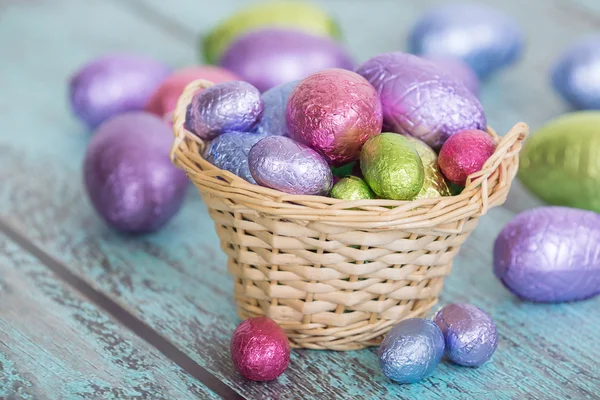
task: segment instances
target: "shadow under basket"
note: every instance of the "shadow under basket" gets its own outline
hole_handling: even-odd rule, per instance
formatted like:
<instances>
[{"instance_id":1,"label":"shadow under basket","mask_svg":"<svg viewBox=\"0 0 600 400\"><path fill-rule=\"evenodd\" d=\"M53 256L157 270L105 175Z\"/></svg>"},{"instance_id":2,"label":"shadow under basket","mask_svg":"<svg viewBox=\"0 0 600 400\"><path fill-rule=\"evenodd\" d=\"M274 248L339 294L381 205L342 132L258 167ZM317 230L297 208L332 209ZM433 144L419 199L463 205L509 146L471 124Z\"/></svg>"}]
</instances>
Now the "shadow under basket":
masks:
<instances>
[{"instance_id":1,"label":"shadow under basket","mask_svg":"<svg viewBox=\"0 0 600 400\"><path fill-rule=\"evenodd\" d=\"M184 128L186 109L197 89L213 86L211 82L201 80L189 83L179 100L174 115L175 140L170 154L174 164L183 169L199 191L215 224L222 248L228 258L228 269L234 278L234 294L239 316L243 319L259 316L271 317L286 331L292 347L313 349L354 350L379 344L384 334L401 320L414 317L425 317L436 303L446 276L450 273L453 259L481 216L489 209L504 202L518 167L518 154L529 129L525 123L518 123L503 137L498 137L490 127L487 131L497 144L496 151L487 161L481 171L471 175L461 195L410 201L380 200L345 201L326 197L293 195L252 184L227 171L221 170L201 158L204 142Z\"/></svg>"}]
</instances>

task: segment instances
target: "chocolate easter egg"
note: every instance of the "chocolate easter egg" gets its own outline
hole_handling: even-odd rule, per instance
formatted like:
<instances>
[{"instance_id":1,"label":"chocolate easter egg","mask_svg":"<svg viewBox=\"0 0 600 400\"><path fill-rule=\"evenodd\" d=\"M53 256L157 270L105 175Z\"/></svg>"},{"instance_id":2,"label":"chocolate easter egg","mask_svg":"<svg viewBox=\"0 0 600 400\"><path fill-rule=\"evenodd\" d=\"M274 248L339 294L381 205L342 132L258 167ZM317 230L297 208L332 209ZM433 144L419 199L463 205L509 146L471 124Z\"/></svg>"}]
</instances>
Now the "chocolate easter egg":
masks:
<instances>
[{"instance_id":1,"label":"chocolate easter egg","mask_svg":"<svg viewBox=\"0 0 600 400\"><path fill-rule=\"evenodd\" d=\"M331 190L330 196L334 198L346 200L350 201L366 199L372 199L376 198L375 194L364 180L358 177L352 176L347 176L336 182Z\"/></svg>"},{"instance_id":2,"label":"chocolate easter egg","mask_svg":"<svg viewBox=\"0 0 600 400\"><path fill-rule=\"evenodd\" d=\"M458 185L464 186L469 175L481 170L486 161L492 156L497 146L490 135L483 131L479 130L464 130L452 136L445 142L440 151L438 159L438 165L445 177L450 181Z\"/></svg>"},{"instance_id":3,"label":"chocolate easter egg","mask_svg":"<svg viewBox=\"0 0 600 400\"><path fill-rule=\"evenodd\" d=\"M438 156L427 144L420 140L410 136L406 135L406 139L414 146L422 161L424 169L424 181L423 186L417 195L413 199L431 198L451 195L451 193L445 178L439 168L438 163Z\"/></svg>"},{"instance_id":4,"label":"chocolate easter egg","mask_svg":"<svg viewBox=\"0 0 600 400\"><path fill-rule=\"evenodd\" d=\"M398 383L413 383L421 380L431 375L441 360L444 353L444 337L436 324L429 320L418 318L412 318L401 321L387 333L379 349L379 364L385 376Z\"/></svg>"},{"instance_id":5,"label":"chocolate easter egg","mask_svg":"<svg viewBox=\"0 0 600 400\"><path fill-rule=\"evenodd\" d=\"M600 111L582 111L564 115L550 122L535 133L525 144L520 157L519 179L529 190L547 203L587 209L600 212L600 149Z\"/></svg>"},{"instance_id":6,"label":"chocolate easter egg","mask_svg":"<svg viewBox=\"0 0 600 400\"><path fill-rule=\"evenodd\" d=\"M368 80L377 90L381 98L384 122L384 130L410 135L422 140L437 151L449 137L459 131L467 129L486 129L486 120L482 106L476 96L463 84L432 62L416 56L399 52L377 55L358 67L357 72Z\"/></svg>"},{"instance_id":7,"label":"chocolate easter egg","mask_svg":"<svg viewBox=\"0 0 600 400\"><path fill-rule=\"evenodd\" d=\"M600 109L600 75L600 35L595 35L584 37L568 47L558 58L551 70L551 79L553 87L562 97L567 102L573 107L579 109Z\"/></svg>"},{"instance_id":8,"label":"chocolate easter egg","mask_svg":"<svg viewBox=\"0 0 600 400\"><path fill-rule=\"evenodd\" d=\"M362 172L367 183L378 197L386 199L403 200L411 199L419 193L423 186L424 180L424 167L417 151L406 137L393 133L383 133L369 139L363 146L360 156L360 164Z\"/></svg>"},{"instance_id":9,"label":"chocolate easter egg","mask_svg":"<svg viewBox=\"0 0 600 400\"><path fill-rule=\"evenodd\" d=\"M533 209L522 212L506 225L496 239L494 247L494 273L510 291L522 299L540 302L556 302L582 300L600 294L600 253L597 248L600 241L600 215L594 212L564 207L547 206Z\"/></svg>"},{"instance_id":10,"label":"chocolate easter egg","mask_svg":"<svg viewBox=\"0 0 600 400\"><path fill-rule=\"evenodd\" d=\"M315 151L308 147L283 136L268 136L255 144L249 152L248 161L251 174L259 185L279 190L290 194L307 195L327 195L332 187L333 179L331 171L325 160Z\"/></svg>"},{"instance_id":11,"label":"chocolate easter egg","mask_svg":"<svg viewBox=\"0 0 600 400\"><path fill-rule=\"evenodd\" d=\"M265 91L273 87L290 81L302 79L315 72L329 68L335 68L352 69L354 65L349 55L338 42L326 37L318 36L295 30L275 28L268 28L248 33L234 41L221 57L219 65L239 75L243 80L255 85L260 91Z\"/></svg>"},{"instance_id":12,"label":"chocolate easter egg","mask_svg":"<svg viewBox=\"0 0 600 400\"><path fill-rule=\"evenodd\" d=\"M460 59L460 58L444 56L425 56L425 58L433 62L441 68L444 71L448 73L465 85L473 94L477 95L479 94L480 84L478 76L472 68L465 62Z\"/></svg>"},{"instance_id":13,"label":"chocolate easter egg","mask_svg":"<svg viewBox=\"0 0 600 400\"><path fill-rule=\"evenodd\" d=\"M207 80L216 84L229 81L240 80L236 75L222 68L214 66L192 66L177 71L162 81L145 106L145 111L152 113L161 117L174 111L178 99L187 85L195 80L202 79Z\"/></svg>"},{"instance_id":14,"label":"chocolate easter egg","mask_svg":"<svg viewBox=\"0 0 600 400\"><path fill-rule=\"evenodd\" d=\"M453 4L433 9L422 16L412 30L409 36L409 48L412 53L422 55L429 55L450 56L460 58L470 65L482 79L487 77L498 70L512 64L519 59L522 52L523 42L523 33L514 20L500 10L481 4Z\"/></svg>"},{"instance_id":15,"label":"chocolate easter egg","mask_svg":"<svg viewBox=\"0 0 600 400\"><path fill-rule=\"evenodd\" d=\"M236 38L248 32L267 27L274 27L287 28L325 37L339 37L339 30L335 22L325 11L310 3L294 1L290 2L276 2L272 1L255 4L242 9L222 22L204 38L202 45L205 59L210 63L218 62L222 54Z\"/></svg>"},{"instance_id":16,"label":"chocolate easter egg","mask_svg":"<svg viewBox=\"0 0 600 400\"><path fill-rule=\"evenodd\" d=\"M172 133L167 125L159 118L151 114L142 112L130 112L114 117L102 124L96 131L88 146L84 161L84 175L87 192L92 203L98 213L109 225L118 230L131 233L144 233L154 231L163 226L180 209L188 183L185 173L174 166L169 159L169 152L172 142Z\"/></svg>"},{"instance_id":17,"label":"chocolate easter egg","mask_svg":"<svg viewBox=\"0 0 600 400\"><path fill-rule=\"evenodd\" d=\"M307 145L321 153L332 166L339 166L358 159L362 145L371 137L381 132L382 122L381 102L375 89L365 79L354 72L340 69L328 69L313 74L300 82L291 94L287 107L287 119L290 137L299 142Z\"/></svg>"},{"instance_id":18,"label":"chocolate easter egg","mask_svg":"<svg viewBox=\"0 0 600 400\"><path fill-rule=\"evenodd\" d=\"M214 85L196 94L187 109L185 125L187 129L203 139L210 140L227 131L250 131L256 126L262 115L264 106L258 89L246 82L240 81L233 81Z\"/></svg>"},{"instance_id":19,"label":"chocolate easter egg","mask_svg":"<svg viewBox=\"0 0 600 400\"><path fill-rule=\"evenodd\" d=\"M231 356L236 369L247 379L255 381L270 381L275 379L287 369L290 359L290 346L284 330L274 321L265 317L255 317L244 321L236 328L231 338L230 347Z\"/></svg>"},{"instance_id":20,"label":"chocolate easter egg","mask_svg":"<svg viewBox=\"0 0 600 400\"><path fill-rule=\"evenodd\" d=\"M272 135L289 136L289 134L286 117L286 109L289 98L293 90L297 85L299 81L294 81L285 83L272 88L262 94L262 98L264 106L263 114L258 124L255 129L257 133L265 135Z\"/></svg>"},{"instance_id":21,"label":"chocolate easter egg","mask_svg":"<svg viewBox=\"0 0 600 400\"><path fill-rule=\"evenodd\" d=\"M454 363L462 366L477 367L482 365L490 359L497 348L498 336L495 324L488 314L474 305L461 303L445 305L435 316L434 321L444 335L445 343L445 354Z\"/></svg>"},{"instance_id":22,"label":"chocolate easter egg","mask_svg":"<svg viewBox=\"0 0 600 400\"><path fill-rule=\"evenodd\" d=\"M218 168L229 171L251 183L256 183L250 172L248 164L248 154L254 144L266 136L257 133L239 132L234 131L223 133L208 143L204 151L204 158L209 162Z\"/></svg>"},{"instance_id":23,"label":"chocolate easter egg","mask_svg":"<svg viewBox=\"0 0 600 400\"><path fill-rule=\"evenodd\" d=\"M71 107L75 114L91 128L95 128L104 121L118 114L130 111L138 111L142 110L160 83L172 72L171 68L161 62L145 56L133 54L111 54L96 59L85 65L71 77L69 84Z\"/></svg>"}]
</instances>

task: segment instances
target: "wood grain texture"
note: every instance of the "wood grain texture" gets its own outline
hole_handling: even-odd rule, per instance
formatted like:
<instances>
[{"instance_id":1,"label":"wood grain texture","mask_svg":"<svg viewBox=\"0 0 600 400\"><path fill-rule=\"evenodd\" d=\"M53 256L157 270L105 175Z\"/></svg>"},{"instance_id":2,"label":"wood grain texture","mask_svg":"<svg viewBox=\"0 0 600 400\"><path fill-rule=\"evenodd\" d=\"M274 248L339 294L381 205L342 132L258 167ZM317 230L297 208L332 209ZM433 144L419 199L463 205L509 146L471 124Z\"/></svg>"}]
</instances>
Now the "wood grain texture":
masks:
<instances>
[{"instance_id":1,"label":"wood grain texture","mask_svg":"<svg viewBox=\"0 0 600 400\"><path fill-rule=\"evenodd\" d=\"M237 376L229 360L228 342L237 320L231 295L232 284L210 220L196 192L190 190L184 210L158 234L136 238L120 235L105 227L86 200L81 182L81 163L88 135L70 115L64 101L67 76L79 65L97 55L116 48L142 51L181 66L196 60L195 42L178 39L168 26L173 23L186 31L201 33L243 1L211 2L210 12L193 0L151 1L144 5L170 23L157 23L156 18L140 12L133 2L83 2L58 0L35 7L10 7L0 29L0 44L14 49L14 57L2 66L0 85L6 94L0 98L4 129L0 135L0 215L99 289L110 295L170 340L200 364L248 398L395 398L435 399L485 397L497 399L530 398L595 398L600 388L595 375L600 354L594 345L600 325L597 299L569 305L533 305L516 301L491 274L491 250L494 236L516 211L536 203L518 190L513 193L507 208L495 210L485 217L461 251L443 294L442 302L469 301L489 311L498 325L501 341L492 362L479 369L466 369L442 363L433 377L413 386L392 385L379 372L375 350L342 353L295 350L289 370L277 381L266 384L250 383ZM492 126L501 132L521 119L536 127L566 109L549 90L545 70L559 48L576 36L598 28L593 22L575 17L568 1L491 1L515 15L528 34L529 48L522 63L487 83L482 97ZM438 2L428 1L400 5L398 1L365 2L334 0L318 2L336 14L352 51L359 62L378 52L403 49L407 28L421 10ZM24 22L32 22L37 29L30 29Z\"/></svg>"},{"instance_id":2,"label":"wood grain texture","mask_svg":"<svg viewBox=\"0 0 600 400\"><path fill-rule=\"evenodd\" d=\"M2 294L0 309L0 398L37 399L143 398L164 399L193 399L199 397L209 399L217 397L156 350L116 324L100 310L75 293L30 255L0 234L0 290Z\"/></svg>"}]
</instances>

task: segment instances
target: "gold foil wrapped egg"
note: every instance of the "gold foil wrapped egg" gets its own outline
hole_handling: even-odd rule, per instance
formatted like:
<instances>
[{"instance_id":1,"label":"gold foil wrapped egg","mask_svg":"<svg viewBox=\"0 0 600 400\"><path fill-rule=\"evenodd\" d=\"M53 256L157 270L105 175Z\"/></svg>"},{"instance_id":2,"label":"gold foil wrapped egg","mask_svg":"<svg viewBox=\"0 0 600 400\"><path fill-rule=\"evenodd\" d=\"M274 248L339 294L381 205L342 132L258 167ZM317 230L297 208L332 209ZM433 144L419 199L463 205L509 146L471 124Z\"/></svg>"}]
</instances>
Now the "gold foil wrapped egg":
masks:
<instances>
[{"instance_id":1,"label":"gold foil wrapped egg","mask_svg":"<svg viewBox=\"0 0 600 400\"><path fill-rule=\"evenodd\" d=\"M419 192L413 199L432 198L446 196L450 196L451 192L447 182L440 170L438 164L438 157L434 150L424 142L416 138L409 136L405 136L413 146L414 146L418 153L423 164L425 177L422 189Z\"/></svg>"},{"instance_id":2,"label":"gold foil wrapped egg","mask_svg":"<svg viewBox=\"0 0 600 400\"><path fill-rule=\"evenodd\" d=\"M361 169L367 183L378 197L386 199L403 200L411 199L419 193L423 186L425 176L423 163L416 149L407 138L398 134L387 132L370 138L364 145L361 151L360 158Z\"/></svg>"},{"instance_id":3,"label":"gold foil wrapped egg","mask_svg":"<svg viewBox=\"0 0 600 400\"><path fill-rule=\"evenodd\" d=\"M329 195L334 198L350 201L366 199L373 199L376 197L374 193L364 180L355 176L348 176L338 181L333 187Z\"/></svg>"}]
</instances>

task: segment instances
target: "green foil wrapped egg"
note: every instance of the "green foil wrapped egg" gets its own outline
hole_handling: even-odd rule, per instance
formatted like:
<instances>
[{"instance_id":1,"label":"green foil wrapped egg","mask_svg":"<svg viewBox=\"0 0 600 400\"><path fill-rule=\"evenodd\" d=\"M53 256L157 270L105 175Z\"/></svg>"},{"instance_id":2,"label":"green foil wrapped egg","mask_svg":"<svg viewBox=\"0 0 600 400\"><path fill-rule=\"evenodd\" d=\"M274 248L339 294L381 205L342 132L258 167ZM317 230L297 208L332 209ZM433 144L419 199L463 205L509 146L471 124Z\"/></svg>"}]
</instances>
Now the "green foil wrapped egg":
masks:
<instances>
[{"instance_id":1,"label":"green foil wrapped egg","mask_svg":"<svg viewBox=\"0 0 600 400\"><path fill-rule=\"evenodd\" d=\"M376 197L374 193L364 180L355 176L348 176L338 181L333 187L329 195L334 198L351 201L366 199L373 199Z\"/></svg>"},{"instance_id":2,"label":"green foil wrapped egg","mask_svg":"<svg viewBox=\"0 0 600 400\"><path fill-rule=\"evenodd\" d=\"M447 182L440 170L438 164L438 157L434 150L424 142L412 136L405 136L418 152L423 164L425 176L423 186L417 195L412 199L432 198L446 196L450 196L451 192Z\"/></svg>"},{"instance_id":3,"label":"green foil wrapped egg","mask_svg":"<svg viewBox=\"0 0 600 400\"><path fill-rule=\"evenodd\" d=\"M525 144L520 157L519 179L529 190L547 203L592 210L600 213L600 111L584 111L566 114L550 122L535 133Z\"/></svg>"},{"instance_id":4,"label":"green foil wrapped egg","mask_svg":"<svg viewBox=\"0 0 600 400\"><path fill-rule=\"evenodd\" d=\"M361 170L367 183L378 197L386 199L403 200L411 199L419 193L423 186L425 176L423 163L416 149L407 138L395 133L382 133L369 139L364 145L361 151L360 158Z\"/></svg>"},{"instance_id":5,"label":"green foil wrapped egg","mask_svg":"<svg viewBox=\"0 0 600 400\"><path fill-rule=\"evenodd\" d=\"M321 36L337 38L340 36L338 26L326 12L312 4L298 1L282 2L269 1L252 5L242 9L225 20L220 24L208 35L204 38L202 44L204 56L207 62L213 64L219 61L220 57L232 42L240 36L251 31L268 27L288 28L302 31L306 33Z\"/></svg>"}]
</instances>

